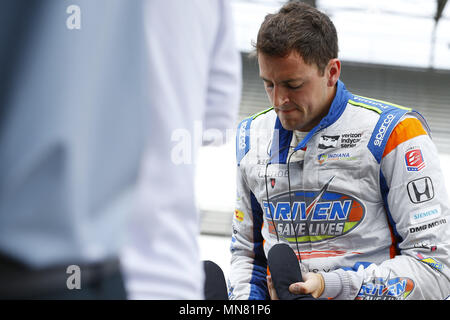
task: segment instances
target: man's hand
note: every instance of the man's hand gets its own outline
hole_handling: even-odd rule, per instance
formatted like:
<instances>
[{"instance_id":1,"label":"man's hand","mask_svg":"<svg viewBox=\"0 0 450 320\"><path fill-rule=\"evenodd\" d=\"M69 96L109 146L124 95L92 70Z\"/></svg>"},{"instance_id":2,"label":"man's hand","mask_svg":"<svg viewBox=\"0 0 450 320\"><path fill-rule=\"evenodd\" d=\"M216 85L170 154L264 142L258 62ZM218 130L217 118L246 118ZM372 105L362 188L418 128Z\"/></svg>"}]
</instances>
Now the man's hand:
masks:
<instances>
[{"instance_id":1,"label":"man's hand","mask_svg":"<svg viewBox=\"0 0 450 320\"><path fill-rule=\"evenodd\" d=\"M319 298L324 290L324 281L322 275L318 273L309 272L304 275L304 282L299 282L291 284L289 288L289 291L294 294L311 294L315 298ZM267 275L267 281L268 289L271 300L279 300L278 296L274 287L272 279L270 275Z\"/></svg>"},{"instance_id":2,"label":"man's hand","mask_svg":"<svg viewBox=\"0 0 450 320\"><path fill-rule=\"evenodd\" d=\"M294 294L311 294L315 298L319 298L322 294L324 290L325 286L324 280L322 275L318 273L308 272L303 277L305 282L300 282L294 283L289 286L289 291Z\"/></svg>"}]
</instances>

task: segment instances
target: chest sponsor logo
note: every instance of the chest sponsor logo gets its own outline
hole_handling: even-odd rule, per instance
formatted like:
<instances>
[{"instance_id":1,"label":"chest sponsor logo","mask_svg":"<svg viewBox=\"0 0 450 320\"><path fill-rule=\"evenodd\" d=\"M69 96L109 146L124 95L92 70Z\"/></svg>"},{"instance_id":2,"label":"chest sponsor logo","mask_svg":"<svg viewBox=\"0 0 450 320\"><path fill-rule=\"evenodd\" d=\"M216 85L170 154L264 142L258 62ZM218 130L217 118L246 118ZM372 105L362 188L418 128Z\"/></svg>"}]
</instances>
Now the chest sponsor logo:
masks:
<instances>
[{"instance_id":1,"label":"chest sponsor logo","mask_svg":"<svg viewBox=\"0 0 450 320\"><path fill-rule=\"evenodd\" d=\"M405 277L398 277L390 279L386 279L379 277L377 277L363 283L359 292L356 298L358 300L403 300L407 298L413 291L415 286L413 280Z\"/></svg>"},{"instance_id":2,"label":"chest sponsor logo","mask_svg":"<svg viewBox=\"0 0 450 320\"><path fill-rule=\"evenodd\" d=\"M319 140L318 149L322 149L322 150L334 148L351 148L355 147L360 142L362 137L362 133L345 133L341 135L322 135Z\"/></svg>"},{"instance_id":3,"label":"chest sponsor logo","mask_svg":"<svg viewBox=\"0 0 450 320\"><path fill-rule=\"evenodd\" d=\"M347 134L343 134L341 140L341 148L352 148L356 146L360 141L362 136L362 133L345 133Z\"/></svg>"},{"instance_id":4,"label":"chest sponsor logo","mask_svg":"<svg viewBox=\"0 0 450 320\"><path fill-rule=\"evenodd\" d=\"M411 202L416 204L425 202L430 200L434 198L434 189L431 177L423 177L409 182L407 185L407 189L409 197Z\"/></svg>"},{"instance_id":5,"label":"chest sponsor logo","mask_svg":"<svg viewBox=\"0 0 450 320\"><path fill-rule=\"evenodd\" d=\"M320 190L299 190L291 191L291 198L288 192L274 196L267 201L263 201L263 207L265 218L268 224L268 230L270 234L278 235L291 243L295 243L296 239L299 243L308 242L317 242L338 237L348 233L355 229L362 221L365 215L365 207L363 203L354 197L343 193L333 192L327 190L331 180Z\"/></svg>"},{"instance_id":6,"label":"chest sponsor logo","mask_svg":"<svg viewBox=\"0 0 450 320\"><path fill-rule=\"evenodd\" d=\"M287 177L288 175L288 170L286 169L270 169L266 171L266 169L267 168L263 167L259 169L258 174L257 174L259 178L266 178L264 177L272 178L276 178Z\"/></svg>"},{"instance_id":7,"label":"chest sponsor logo","mask_svg":"<svg viewBox=\"0 0 450 320\"><path fill-rule=\"evenodd\" d=\"M317 160L320 165L331 162L336 161L351 161L358 160L358 157L354 156L347 152L343 152L345 153L340 153L322 154L318 155Z\"/></svg>"},{"instance_id":8,"label":"chest sponsor logo","mask_svg":"<svg viewBox=\"0 0 450 320\"><path fill-rule=\"evenodd\" d=\"M338 146L338 142L340 137L339 135L333 136L326 135L322 135L320 138L318 148L320 149L324 149L335 148Z\"/></svg>"},{"instance_id":9,"label":"chest sponsor logo","mask_svg":"<svg viewBox=\"0 0 450 320\"><path fill-rule=\"evenodd\" d=\"M411 172L414 171L418 171L422 170L425 166L425 164L422 153L420 149L421 148L412 148L414 149L409 149L405 154L406 169Z\"/></svg>"}]
</instances>

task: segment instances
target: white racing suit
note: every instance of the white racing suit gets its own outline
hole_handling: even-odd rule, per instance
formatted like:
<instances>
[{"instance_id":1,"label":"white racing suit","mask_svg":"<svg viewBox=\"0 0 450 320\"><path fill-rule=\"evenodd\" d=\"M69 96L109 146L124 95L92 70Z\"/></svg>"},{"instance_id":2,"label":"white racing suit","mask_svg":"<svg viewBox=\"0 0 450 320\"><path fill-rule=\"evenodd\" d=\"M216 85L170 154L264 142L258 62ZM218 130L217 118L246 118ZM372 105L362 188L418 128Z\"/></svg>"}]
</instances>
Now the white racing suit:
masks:
<instances>
[{"instance_id":1,"label":"white racing suit","mask_svg":"<svg viewBox=\"0 0 450 320\"><path fill-rule=\"evenodd\" d=\"M431 140L429 128L421 115L408 108L351 94L339 80L336 94L328 114L294 149L304 151L304 161L288 159L294 148L290 147L293 133L284 129L272 108L242 121L238 127L236 140L237 168L237 199L232 228L233 233L231 247L232 257L229 281L229 299L269 299L266 282L267 270L267 253L278 241L288 243L300 258L302 271L320 272L324 276L325 290L320 298L351 299L445 299L450 293L450 253L449 203L437 151Z\"/></svg>"}]
</instances>

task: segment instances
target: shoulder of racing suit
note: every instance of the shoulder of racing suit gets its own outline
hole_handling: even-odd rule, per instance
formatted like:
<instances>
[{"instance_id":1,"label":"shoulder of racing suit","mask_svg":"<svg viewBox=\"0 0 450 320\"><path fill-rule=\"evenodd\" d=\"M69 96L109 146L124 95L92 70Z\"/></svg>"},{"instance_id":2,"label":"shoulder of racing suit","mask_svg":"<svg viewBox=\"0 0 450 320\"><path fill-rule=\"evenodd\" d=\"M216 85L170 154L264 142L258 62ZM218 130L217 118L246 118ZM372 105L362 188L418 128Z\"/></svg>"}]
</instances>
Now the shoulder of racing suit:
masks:
<instances>
[{"instance_id":1,"label":"shoulder of racing suit","mask_svg":"<svg viewBox=\"0 0 450 320\"><path fill-rule=\"evenodd\" d=\"M349 104L371 110L379 114L379 118L377 123L374 128L372 135L367 146L377 161L379 163L380 163L384 153L386 145L392 132L399 122L405 118L405 116L414 117L419 120L426 131L431 137L431 131L424 117L418 112L410 108L384 101L365 97L353 94L348 101Z\"/></svg>"},{"instance_id":2,"label":"shoulder of racing suit","mask_svg":"<svg viewBox=\"0 0 450 320\"><path fill-rule=\"evenodd\" d=\"M424 117L418 112L410 108L384 101L352 94L350 93L347 104L373 111L379 115L378 119L367 147L373 155L379 164L380 163L389 138L397 124L406 117L413 117L418 119L427 133L431 138L431 131ZM242 120L237 127L236 142L236 157L238 167L242 160L251 148L250 136L255 129L273 130L277 119L273 106Z\"/></svg>"},{"instance_id":3,"label":"shoulder of racing suit","mask_svg":"<svg viewBox=\"0 0 450 320\"><path fill-rule=\"evenodd\" d=\"M270 107L249 117L242 120L239 124L237 128L236 141L236 153L237 165L239 166L241 161L244 157L250 150L251 146L250 136L252 127L255 131L255 126L270 129L270 124L273 124L276 115L273 107Z\"/></svg>"}]
</instances>

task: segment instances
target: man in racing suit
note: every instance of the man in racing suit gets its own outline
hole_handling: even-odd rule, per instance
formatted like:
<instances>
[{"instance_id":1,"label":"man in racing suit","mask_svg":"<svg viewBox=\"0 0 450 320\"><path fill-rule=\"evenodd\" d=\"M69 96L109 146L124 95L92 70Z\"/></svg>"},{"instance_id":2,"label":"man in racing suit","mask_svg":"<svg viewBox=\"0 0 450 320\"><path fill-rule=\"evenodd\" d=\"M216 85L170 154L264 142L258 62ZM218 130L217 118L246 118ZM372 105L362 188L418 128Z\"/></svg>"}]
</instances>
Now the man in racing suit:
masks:
<instances>
[{"instance_id":1,"label":"man in racing suit","mask_svg":"<svg viewBox=\"0 0 450 320\"><path fill-rule=\"evenodd\" d=\"M279 242L288 243L298 256L305 281L291 285L290 290L294 293L310 293L315 297L341 299L443 299L450 295L450 253L449 203L436 149L431 139L430 131L424 119L412 109L350 93L339 79L340 67L336 48L329 57L323 54L316 55L326 59L324 63L309 57L309 51L291 45L279 52L268 51L267 38L277 42L277 48L283 46L279 40L288 30L280 28L280 33L276 35L277 26L289 24L290 19L305 22L312 16L317 30L317 20L336 34L331 22L324 14L304 4L288 3L276 14L267 16L259 32L256 47L261 76L273 107L242 121L238 127L236 140L237 168L237 198L231 247L232 257L229 281L229 295L231 299L262 299L275 298L267 266L267 253L273 245ZM307 34L297 24L296 29Z\"/></svg>"}]
</instances>

